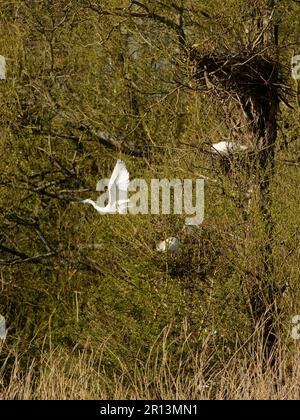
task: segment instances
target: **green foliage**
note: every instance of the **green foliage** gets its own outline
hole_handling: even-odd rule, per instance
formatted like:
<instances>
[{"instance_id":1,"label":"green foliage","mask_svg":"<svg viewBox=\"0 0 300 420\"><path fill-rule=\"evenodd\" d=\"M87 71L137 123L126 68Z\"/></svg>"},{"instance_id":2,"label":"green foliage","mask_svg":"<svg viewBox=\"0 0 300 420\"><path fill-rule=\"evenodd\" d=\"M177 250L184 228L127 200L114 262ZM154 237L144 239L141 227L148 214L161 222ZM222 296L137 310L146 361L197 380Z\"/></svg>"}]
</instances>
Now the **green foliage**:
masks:
<instances>
[{"instance_id":1,"label":"green foliage","mask_svg":"<svg viewBox=\"0 0 300 420\"><path fill-rule=\"evenodd\" d=\"M172 325L173 353L175 359L179 357L184 325L191 349L198 349L215 330L218 344L214 362L233 353L237 341L245 342L251 333L253 317L249 300L251 283L259 288L260 271L269 241L260 209L258 192L254 190L252 203L245 218L246 194L249 184L249 166L255 175L255 162L234 161L231 173L223 174L220 162L211 160L210 145L230 136L228 121L239 114L233 99L224 105L229 113L193 86L191 62L184 58L177 31L165 22L128 15L129 1L3 1L0 19L0 53L7 58L7 79L0 83L0 174L1 283L0 312L6 317L8 326L7 351L18 341L29 359L43 348L61 347L68 353L76 346L83 348L88 340L91 350L109 341L116 355L134 366L137 353L144 362L155 339L166 326ZM299 180L299 110L295 96L287 99L294 107L293 111L281 102L275 176L272 180L272 210L275 231L272 240L272 266L269 281L276 286L281 302L283 331L290 330L289 318L299 311ZM132 178L207 178L205 194L205 221L201 227L182 230L184 219L180 216L99 216L92 208L80 204L81 199L96 196L95 186L98 179L108 177L118 157L125 160ZM255 12L267 4L262 1L243 2L237 1L173 1L178 8L149 0L143 3L154 13L177 23L182 19L188 45L197 44L198 51L238 51L249 49L255 39L254 26ZM300 53L298 5L280 2L277 12L280 16L280 43L288 46L279 51L288 86L295 87L286 69L293 53ZM174 234L180 236L184 245L182 253L177 256L156 254L156 242ZM106 133L119 140L107 145L97 133ZM113 366L115 358L106 354L105 364ZM131 10L146 15L147 10L132 6ZM180 18L180 6L186 10ZM124 144L131 152L123 153ZM137 150L143 150L143 156L138 156Z\"/></svg>"}]
</instances>

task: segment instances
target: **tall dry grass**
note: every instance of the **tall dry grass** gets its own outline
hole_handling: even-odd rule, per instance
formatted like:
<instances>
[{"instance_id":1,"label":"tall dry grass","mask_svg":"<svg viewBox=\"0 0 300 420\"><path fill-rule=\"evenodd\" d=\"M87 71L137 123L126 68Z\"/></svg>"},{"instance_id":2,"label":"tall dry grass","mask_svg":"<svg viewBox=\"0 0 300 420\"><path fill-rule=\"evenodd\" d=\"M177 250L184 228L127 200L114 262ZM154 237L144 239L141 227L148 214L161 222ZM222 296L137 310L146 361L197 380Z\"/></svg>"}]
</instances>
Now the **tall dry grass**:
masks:
<instances>
[{"instance_id":1,"label":"tall dry grass","mask_svg":"<svg viewBox=\"0 0 300 420\"><path fill-rule=\"evenodd\" d=\"M183 342L180 351L181 356L175 362L169 347L170 338L166 330L149 349L148 359L143 363L137 354L135 366L130 369L125 360L121 360L115 356L115 364L109 367L103 360L104 353L108 352L114 357L113 351L107 343L103 343L96 352L86 343L85 349L74 348L71 354L59 348L49 351L42 351L38 358L28 360L24 366L25 356L11 349L0 370L0 400L17 399L65 400L70 399L139 399L184 400L188 399L203 400L252 400L256 399L273 400L277 399L288 400L300 398L300 366L299 362L300 348L294 347L292 351L288 350L287 343L281 342L275 365L269 364L265 365L262 360L263 353L259 338L252 337L247 346L236 346L236 350L228 360L214 360L215 337L210 337L196 353L189 350L188 336Z\"/></svg>"}]
</instances>

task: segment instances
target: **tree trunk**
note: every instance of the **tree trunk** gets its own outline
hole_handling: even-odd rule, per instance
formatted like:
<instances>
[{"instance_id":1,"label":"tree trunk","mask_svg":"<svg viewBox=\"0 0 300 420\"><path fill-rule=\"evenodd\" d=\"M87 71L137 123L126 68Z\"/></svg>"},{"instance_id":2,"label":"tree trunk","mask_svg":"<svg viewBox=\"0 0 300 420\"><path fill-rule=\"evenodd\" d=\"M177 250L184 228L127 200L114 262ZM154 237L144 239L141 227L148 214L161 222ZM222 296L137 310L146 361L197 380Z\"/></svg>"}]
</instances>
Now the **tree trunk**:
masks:
<instances>
[{"instance_id":1,"label":"tree trunk","mask_svg":"<svg viewBox=\"0 0 300 420\"><path fill-rule=\"evenodd\" d=\"M273 241L273 229L271 183L274 175L275 167L275 154L277 135L277 118L279 107L279 97L277 89L274 83L266 88L257 104L255 112L255 119L252 120L253 131L253 135L258 141L257 147L260 151L258 161L259 184L260 198L260 207L265 226L265 243L262 250L264 257L263 262L263 266L260 271L259 290L253 290L252 295L250 299L255 323L259 325L263 328L262 336L263 340L265 361L274 364L276 360L277 336L276 325L278 317L278 308L277 304L278 290L274 284ZM275 0L268 1L268 6L263 19L264 25L264 35L262 38L263 47L269 50L273 50L274 57L273 80L278 80L278 57L277 53L278 41L278 26L271 23Z\"/></svg>"}]
</instances>

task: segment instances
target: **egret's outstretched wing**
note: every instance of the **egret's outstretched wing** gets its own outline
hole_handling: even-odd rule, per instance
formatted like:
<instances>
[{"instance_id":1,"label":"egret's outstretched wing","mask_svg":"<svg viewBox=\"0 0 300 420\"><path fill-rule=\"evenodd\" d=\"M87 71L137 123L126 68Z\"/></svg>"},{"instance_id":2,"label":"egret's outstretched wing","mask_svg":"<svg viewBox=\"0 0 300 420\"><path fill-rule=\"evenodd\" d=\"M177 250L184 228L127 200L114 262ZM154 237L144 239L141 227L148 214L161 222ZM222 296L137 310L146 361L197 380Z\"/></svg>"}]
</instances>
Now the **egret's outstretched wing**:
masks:
<instances>
[{"instance_id":1,"label":"egret's outstretched wing","mask_svg":"<svg viewBox=\"0 0 300 420\"><path fill-rule=\"evenodd\" d=\"M127 190L129 185L129 173L124 162L120 160L118 160L113 171L111 178L109 182L109 188L110 190L110 186L116 183L118 189L123 190Z\"/></svg>"},{"instance_id":2,"label":"egret's outstretched wing","mask_svg":"<svg viewBox=\"0 0 300 420\"><path fill-rule=\"evenodd\" d=\"M112 206L116 205L117 200L123 200L126 195L127 198L127 192L129 184L129 173L124 162L119 159L116 164L111 177L108 185L109 199L109 204Z\"/></svg>"}]
</instances>

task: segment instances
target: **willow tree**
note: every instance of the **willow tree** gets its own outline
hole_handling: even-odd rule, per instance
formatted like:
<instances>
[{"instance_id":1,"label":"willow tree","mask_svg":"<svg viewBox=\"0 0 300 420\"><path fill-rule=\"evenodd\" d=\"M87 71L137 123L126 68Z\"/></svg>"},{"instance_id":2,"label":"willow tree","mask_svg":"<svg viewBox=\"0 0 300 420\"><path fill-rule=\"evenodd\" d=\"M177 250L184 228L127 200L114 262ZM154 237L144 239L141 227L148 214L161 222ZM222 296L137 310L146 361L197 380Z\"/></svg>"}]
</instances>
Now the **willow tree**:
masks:
<instances>
[{"instance_id":1,"label":"willow tree","mask_svg":"<svg viewBox=\"0 0 300 420\"><path fill-rule=\"evenodd\" d=\"M5 1L1 13L2 53L9 57L7 81L1 84L2 173L1 182L1 266L7 277L4 307L12 308L13 318L24 312L21 326L30 317L44 320L44 329L54 318L64 331L67 308L72 307L69 323L70 330L78 328L77 311L80 305L91 323L98 317L106 320L111 306L116 305L116 310L109 315L110 322L99 322L101 335L108 335L118 327L122 341L124 320L133 320L138 331L144 321L148 329L148 312L156 320L160 310L159 327L166 320L180 318L176 300L181 301L179 290L183 276L186 286L184 297L185 311L191 314L195 335L202 340L203 320L208 324L215 319L219 307L224 308L233 280L235 289L234 310L242 312L239 320L245 341L258 325L262 327L266 360L276 349L277 325L283 279L278 278L274 256L274 226L272 194L273 180L276 175L276 155L283 145L277 132L279 103L283 101L288 105L282 60L280 15L288 22L286 7L290 2L244 1L226 1L176 0L172 1L138 0L45 0L36 2L20 1ZM107 176L114 159L119 152L130 157L141 157L141 163L135 158L132 168L137 174L140 166L147 167L151 177L159 173L163 163L172 178L174 156L185 178L196 177L203 169L208 184L207 193L213 192L206 204L210 209L220 196L222 216L197 233L185 230L192 254L166 267L151 254L150 236L155 237L157 229L150 216L144 219L143 239L133 247L130 241L136 235L136 227L129 233L120 222L113 235L106 219L91 220L85 210L76 203L94 191L96 177ZM225 134L231 140L247 145L247 154L225 160L211 155L211 144L218 141L215 136ZM169 267L175 282L165 282L176 290L173 302L163 307L157 297L158 279L167 277ZM217 289L223 291L216 297L210 320L204 308L199 322L199 298L211 302L211 292ZM82 246L93 236L107 242L104 252ZM175 155L170 152L184 146L188 149ZM146 289L151 289L151 299L144 299ZM226 331L235 344L235 332ZM28 287L15 288L16 280ZM228 326L239 330L233 319ZM118 248L107 232L117 238ZM100 293L99 304L90 309ZM233 213L240 220L229 220ZM32 313L37 301L40 309ZM230 213L230 205L239 211ZM121 292L115 300L115 288ZM23 301L30 303L24 311ZM59 302L63 295L65 307ZM283 36L289 32L286 25ZM188 163L182 167L187 155ZM153 288L148 287L145 276Z\"/></svg>"},{"instance_id":2,"label":"willow tree","mask_svg":"<svg viewBox=\"0 0 300 420\"><path fill-rule=\"evenodd\" d=\"M248 145L249 150L246 165L236 167L246 179L244 191L246 196L244 213L245 221L248 225L245 234L244 248L245 262L242 277L242 286L247 297L254 330L258 324L263 332L263 341L266 360L272 358L276 351L276 341L280 302L280 297L283 289L276 282L274 278L273 249L272 191L272 182L276 168L275 159L278 142L277 132L279 105L282 100L288 104L284 98L289 91L283 80L284 72L280 62L279 51L279 15L285 12L285 6L274 0L255 0L239 5L235 2L226 2L225 7L215 2L208 3L184 1L164 2L132 0L121 4L115 8L96 1L87 1L88 7L100 16L119 16L141 26L146 25L154 31L160 28L171 33L178 48L174 62L186 77L176 82L184 88L190 88L205 95L222 109L227 119L231 132L240 142ZM249 215L249 206L256 206L263 222L263 241L255 251L251 245L251 239L260 233L253 228L253 221ZM257 256L255 263L248 264L247 260L254 250Z\"/></svg>"}]
</instances>

